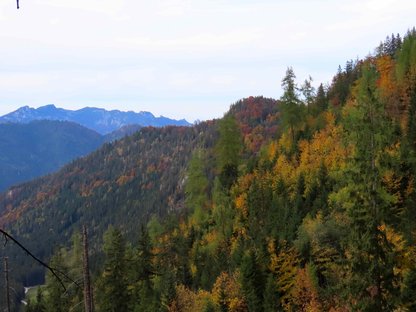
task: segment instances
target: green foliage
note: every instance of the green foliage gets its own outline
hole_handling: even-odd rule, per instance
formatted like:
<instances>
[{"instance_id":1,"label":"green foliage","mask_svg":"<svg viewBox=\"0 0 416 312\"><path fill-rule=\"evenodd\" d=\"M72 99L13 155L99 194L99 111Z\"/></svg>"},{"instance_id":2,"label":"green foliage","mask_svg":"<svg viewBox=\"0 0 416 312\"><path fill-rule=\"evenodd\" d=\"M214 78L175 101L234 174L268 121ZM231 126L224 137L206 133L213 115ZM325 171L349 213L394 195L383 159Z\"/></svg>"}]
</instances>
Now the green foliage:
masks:
<instances>
[{"instance_id":1,"label":"green foliage","mask_svg":"<svg viewBox=\"0 0 416 312\"><path fill-rule=\"evenodd\" d=\"M155 274L155 270L153 264L152 244L147 229L142 225L139 241L133 257L133 265L130 266L131 270L129 278L131 282L130 288L132 293L134 311L154 311L156 307L155 297L154 295L153 278Z\"/></svg>"},{"instance_id":2,"label":"green foliage","mask_svg":"<svg viewBox=\"0 0 416 312\"><path fill-rule=\"evenodd\" d=\"M130 300L128 289L127 276L127 265L125 239L119 230L110 226L104 236L104 244L103 248L106 256L104 266L104 270L98 282L98 288L97 301L100 311L116 312L117 311L127 311Z\"/></svg>"},{"instance_id":3,"label":"green foliage","mask_svg":"<svg viewBox=\"0 0 416 312\"><path fill-rule=\"evenodd\" d=\"M272 274L268 274L264 292L263 301L263 308L264 312L272 312L279 311L279 295L277 290L277 286L275 278Z\"/></svg>"},{"instance_id":4,"label":"green foliage","mask_svg":"<svg viewBox=\"0 0 416 312\"><path fill-rule=\"evenodd\" d=\"M386 164L387 158L386 150L391 139L391 120L387 117L383 106L377 97L376 84L377 75L374 68L370 64L364 68L362 78L358 81L357 92L357 105L350 110L345 126L349 144L354 144L354 153L344 174L344 185L342 192L348 192L348 201L338 201L339 205L345 207L349 219L350 233L347 241L348 247L348 272L351 276L347 281L349 292L358 300L354 305L363 310L386 309L390 303L395 286L393 269L394 265L391 261L391 252L392 248L387 241L385 232L381 227L388 222L391 215L390 208L395 199L387 190L382 182L382 178L387 169Z\"/></svg>"},{"instance_id":5,"label":"green foliage","mask_svg":"<svg viewBox=\"0 0 416 312\"><path fill-rule=\"evenodd\" d=\"M407 273L403 282L403 288L401 294L401 298L403 306L409 310L407 311L412 311L416 309L416 299L415 295L416 283L416 269L412 268L414 269L411 270Z\"/></svg>"},{"instance_id":6,"label":"green foliage","mask_svg":"<svg viewBox=\"0 0 416 312\"><path fill-rule=\"evenodd\" d=\"M45 300L46 311L66 312L69 308L69 303L68 296L60 281L53 275L49 271L46 277L46 286L47 296ZM50 262L50 266L66 274L68 273L68 270L64 263L64 259L61 250L58 250L52 258Z\"/></svg>"},{"instance_id":7,"label":"green foliage","mask_svg":"<svg viewBox=\"0 0 416 312\"><path fill-rule=\"evenodd\" d=\"M322 82L317 89L316 97L312 106L313 107L312 112L313 115L317 115L317 113L325 111L328 107L328 102L327 95L324 88Z\"/></svg>"},{"instance_id":8,"label":"green foliage","mask_svg":"<svg viewBox=\"0 0 416 312\"><path fill-rule=\"evenodd\" d=\"M282 124L285 130L289 130L292 138L292 148L294 148L295 140L295 133L296 129L303 120L304 118L305 109L304 105L300 100L297 93L297 89L295 81L296 77L293 70L290 66L286 72L286 74L282 81L282 87L284 92L280 99L281 101L280 106L282 113ZM308 81L309 87L305 86L304 90L306 95L309 99L311 101L310 97L312 96L312 90L309 82Z\"/></svg>"},{"instance_id":9,"label":"green foliage","mask_svg":"<svg viewBox=\"0 0 416 312\"><path fill-rule=\"evenodd\" d=\"M216 145L217 159L218 167L220 171L220 180L223 186L228 190L236 180L238 175L238 167L241 161L242 141L240 131L235 117L231 115L226 115L219 123L219 137Z\"/></svg>"},{"instance_id":10,"label":"green foliage","mask_svg":"<svg viewBox=\"0 0 416 312\"><path fill-rule=\"evenodd\" d=\"M185 197L186 195L185 204L193 213L195 224L202 224L206 222L207 216L207 207L209 203L208 193L209 181L206 174L205 170L204 151L197 148L194 152L189 164L189 168L187 172L188 176L188 179L185 186Z\"/></svg>"},{"instance_id":11,"label":"green foliage","mask_svg":"<svg viewBox=\"0 0 416 312\"><path fill-rule=\"evenodd\" d=\"M51 309L47 310L45 306L45 299L43 293L43 291L41 287L39 287L37 288L36 299L32 301L32 300L28 299L27 304L24 310L26 312L41 312L52 311Z\"/></svg>"},{"instance_id":12,"label":"green foliage","mask_svg":"<svg viewBox=\"0 0 416 312\"><path fill-rule=\"evenodd\" d=\"M242 260L240 271L241 271L241 282L243 293L246 299L249 312L263 311L263 296L264 278L259 266L257 257L254 251L248 251L244 256Z\"/></svg>"},{"instance_id":13,"label":"green foliage","mask_svg":"<svg viewBox=\"0 0 416 312\"><path fill-rule=\"evenodd\" d=\"M400 83L404 83L407 78L409 78L409 75L416 75L416 32L414 28L405 36L399 54L398 52L396 71L397 78Z\"/></svg>"}]
</instances>

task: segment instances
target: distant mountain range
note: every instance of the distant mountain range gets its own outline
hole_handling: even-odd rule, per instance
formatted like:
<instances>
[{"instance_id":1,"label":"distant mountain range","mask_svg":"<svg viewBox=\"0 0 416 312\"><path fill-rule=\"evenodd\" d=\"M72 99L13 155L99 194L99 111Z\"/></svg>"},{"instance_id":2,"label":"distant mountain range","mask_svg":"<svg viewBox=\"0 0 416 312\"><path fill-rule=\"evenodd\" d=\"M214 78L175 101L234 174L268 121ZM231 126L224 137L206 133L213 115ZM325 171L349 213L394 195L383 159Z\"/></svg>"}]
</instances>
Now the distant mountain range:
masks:
<instances>
[{"instance_id":1,"label":"distant mountain range","mask_svg":"<svg viewBox=\"0 0 416 312\"><path fill-rule=\"evenodd\" d=\"M134 133L146 126L160 127L170 125L186 126L191 125L185 120L176 120L163 117L156 117L148 112L124 112L117 110L109 111L97 108L85 108L74 111L58 108L53 105L47 105L36 109L25 106L0 118L0 192L15 184L28 181L32 179L55 171L72 160L90 153L106 142L111 142Z\"/></svg>"},{"instance_id":2,"label":"distant mountain range","mask_svg":"<svg viewBox=\"0 0 416 312\"><path fill-rule=\"evenodd\" d=\"M100 108L87 107L79 110L69 110L58 108L55 105L51 104L34 109L28 106L22 107L15 111L0 117L0 123L28 123L37 120L48 120L69 121L77 123L85 127L93 130L103 135L108 134L121 128L128 125L138 125L142 127L148 126L161 127L170 125L181 126L188 126L191 124L184 119L180 120L176 120L165 117L155 117L151 112L141 112L137 113L132 111L125 112L117 110L108 111Z\"/></svg>"}]
</instances>

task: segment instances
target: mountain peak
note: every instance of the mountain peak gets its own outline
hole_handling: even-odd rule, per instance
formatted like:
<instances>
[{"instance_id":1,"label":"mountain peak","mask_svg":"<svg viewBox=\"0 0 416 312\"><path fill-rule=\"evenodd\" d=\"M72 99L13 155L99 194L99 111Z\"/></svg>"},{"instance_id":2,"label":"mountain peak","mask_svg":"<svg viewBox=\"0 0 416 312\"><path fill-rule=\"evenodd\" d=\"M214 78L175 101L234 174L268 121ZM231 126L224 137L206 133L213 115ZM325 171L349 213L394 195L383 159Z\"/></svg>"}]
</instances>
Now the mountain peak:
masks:
<instances>
[{"instance_id":1,"label":"mountain peak","mask_svg":"<svg viewBox=\"0 0 416 312\"><path fill-rule=\"evenodd\" d=\"M44 108L51 108L55 109L57 107L53 104L47 104L47 105L40 107L39 108L39 109Z\"/></svg>"},{"instance_id":2,"label":"mountain peak","mask_svg":"<svg viewBox=\"0 0 416 312\"><path fill-rule=\"evenodd\" d=\"M58 108L53 104L49 104L36 109L28 106L22 107L15 111L0 117L0 123L10 122L19 123L28 123L35 120L51 120L70 121L75 122L104 135L117 130L124 126L135 124L144 127L148 126L161 127L170 125L183 126L191 126L185 119L179 120L172 119L165 117L155 117L152 113L144 111L137 113L133 111L127 111L113 110L109 111L101 108L91 107L87 107L77 110L69 110Z\"/></svg>"}]
</instances>

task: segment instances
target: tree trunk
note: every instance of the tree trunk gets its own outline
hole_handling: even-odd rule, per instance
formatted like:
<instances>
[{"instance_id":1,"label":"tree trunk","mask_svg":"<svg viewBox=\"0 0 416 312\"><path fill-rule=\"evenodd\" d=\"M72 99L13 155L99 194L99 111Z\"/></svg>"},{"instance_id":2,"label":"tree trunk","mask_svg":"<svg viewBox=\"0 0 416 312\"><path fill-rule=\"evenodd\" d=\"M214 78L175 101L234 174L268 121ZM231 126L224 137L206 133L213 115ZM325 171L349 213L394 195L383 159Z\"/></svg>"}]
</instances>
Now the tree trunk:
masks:
<instances>
[{"instance_id":1,"label":"tree trunk","mask_svg":"<svg viewBox=\"0 0 416 312\"><path fill-rule=\"evenodd\" d=\"M8 258L6 257L4 257L4 268L5 278L6 296L7 310L5 311L9 312L11 311L10 304L9 282L8 271Z\"/></svg>"},{"instance_id":2,"label":"tree trunk","mask_svg":"<svg viewBox=\"0 0 416 312\"><path fill-rule=\"evenodd\" d=\"M88 239L86 226L84 224L83 229L83 268L84 290L84 296L85 312L92 312L93 310L90 279L89 267L88 246Z\"/></svg>"}]
</instances>

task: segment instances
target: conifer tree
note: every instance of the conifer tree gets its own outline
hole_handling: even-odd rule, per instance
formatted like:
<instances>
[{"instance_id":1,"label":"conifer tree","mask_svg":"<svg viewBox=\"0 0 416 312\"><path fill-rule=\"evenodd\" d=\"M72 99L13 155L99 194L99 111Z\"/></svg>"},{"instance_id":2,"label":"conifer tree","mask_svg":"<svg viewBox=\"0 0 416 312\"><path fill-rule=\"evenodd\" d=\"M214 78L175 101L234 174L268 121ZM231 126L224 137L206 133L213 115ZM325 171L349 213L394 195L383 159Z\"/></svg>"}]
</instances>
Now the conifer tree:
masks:
<instances>
[{"instance_id":1,"label":"conifer tree","mask_svg":"<svg viewBox=\"0 0 416 312\"><path fill-rule=\"evenodd\" d=\"M107 312L127 311L130 301L127 286L127 275L126 252L126 247L124 238L120 231L111 226L104 235L104 247L105 259L104 270L98 283L99 291L97 295L97 299L100 311Z\"/></svg>"},{"instance_id":2,"label":"conifer tree","mask_svg":"<svg viewBox=\"0 0 416 312\"><path fill-rule=\"evenodd\" d=\"M277 288L276 280L273 274L268 274L264 293L263 302L264 312L274 312L279 311L279 298Z\"/></svg>"},{"instance_id":3,"label":"conifer tree","mask_svg":"<svg viewBox=\"0 0 416 312\"><path fill-rule=\"evenodd\" d=\"M349 142L354 144L354 152L344 176L347 184L338 195L345 194L338 199L341 206L345 207L350 220L350 234L347 241L348 249L347 253L349 278L347 282L347 288L355 309L366 311L373 311L391 308L391 300L395 285L394 279L392 258L390 254L392 249L387 240L382 225L389 221L390 209L394 197L387 192L382 182L382 178L386 168L386 149L390 141L391 130L391 122L387 116L383 105L378 98L376 87L377 74L373 65L369 64L363 70L362 77L359 81L356 92L356 105L349 112L345 125Z\"/></svg>"},{"instance_id":4,"label":"conifer tree","mask_svg":"<svg viewBox=\"0 0 416 312\"><path fill-rule=\"evenodd\" d=\"M305 80L300 89L302 93L304 100L305 105L307 105L309 112L310 106L313 102L315 95L315 89L312 84L313 80L311 76L309 76L309 78Z\"/></svg>"},{"instance_id":5,"label":"conifer tree","mask_svg":"<svg viewBox=\"0 0 416 312\"><path fill-rule=\"evenodd\" d=\"M141 232L136 253L134 257L134 264L132 268L131 276L133 284L131 287L133 288L133 298L135 311L155 311L154 300L155 299L152 278L154 274L154 270L152 262L153 260L152 247L149 235L146 227L142 226L141 228Z\"/></svg>"},{"instance_id":6,"label":"conifer tree","mask_svg":"<svg viewBox=\"0 0 416 312\"><path fill-rule=\"evenodd\" d=\"M223 117L223 118L219 123L219 138L216 147L218 162L218 167L220 171L220 180L224 188L228 190L236 180L238 175L238 167L241 161L242 143L241 133L236 120L234 116L229 114Z\"/></svg>"},{"instance_id":7,"label":"conifer tree","mask_svg":"<svg viewBox=\"0 0 416 312\"><path fill-rule=\"evenodd\" d=\"M46 311L51 312L53 311L58 312L66 312L69 308L69 303L68 296L65 290L60 282L49 271L46 277L46 289L48 294L46 298L45 307L46 305ZM56 268L62 272L67 272L67 269L64 264L64 261L61 250L58 250L55 254L51 259L50 264L51 267Z\"/></svg>"},{"instance_id":8,"label":"conifer tree","mask_svg":"<svg viewBox=\"0 0 416 312\"><path fill-rule=\"evenodd\" d=\"M37 290L35 302L33 302L29 299L26 306L24 310L26 312L45 312L47 311L45 305L45 300L42 289L40 286Z\"/></svg>"},{"instance_id":9,"label":"conifer tree","mask_svg":"<svg viewBox=\"0 0 416 312\"><path fill-rule=\"evenodd\" d=\"M318 88L315 100L315 106L317 111L320 112L321 112L327 109L328 105L328 101L325 90L322 83L321 83Z\"/></svg>"},{"instance_id":10,"label":"conifer tree","mask_svg":"<svg viewBox=\"0 0 416 312\"><path fill-rule=\"evenodd\" d=\"M416 299L415 295L416 285L416 269L412 268L405 277L404 282L404 286L401 293L401 298L403 306L410 311L416 311Z\"/></svg>"},{"instance_id":11,"label":"conifer tree","mask_svg":"<svg viewBox=\"0 0 416 312\"><path fill-rule=\"evenodd\" d=\"M244 296L247 303L248 309L249 312L259 312L263 311L263 293L264 285L263 276L258 264L258 261L254 251L251 250L245 254L242 260L241 269L241 285Z\"/></svg>"},{"instance_id":12,"label":"conifer tree","mask_svg":"<svg viewBox=\"0 0 416 312\"><path fill-rule=\"evenodd\" d=\"M188 179L185 186L186 204L193 214L195 223L199 225L204 222L207 216L205 209L208 204L208 186L209 182L204 171L204 153L202 149L197 149L193 154L189 164L188 172Z\"/></svg>"},{"instance_id":13,"label":"conifer tree","mask_svg":"<svg viewBox=\"0 0 416 312\"><path fill-rule=\"evenodd\" d=\"M295 142L295 130L298 124L302 121L303 117L303 106L300 101L297 93L297 89L295 81L296 76L292 68L290 66L286 72L285 76L282 81L281 85L283 89L284 93L280 99L281 103L280 105L282 114L281 117L283 126L290 131L292 138L292 146Z\"/></svg>"}]
</instances>

